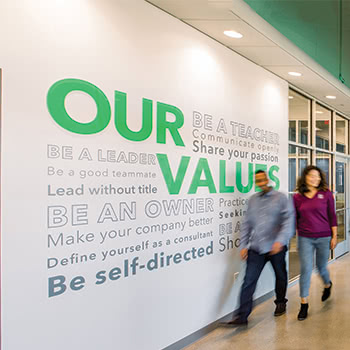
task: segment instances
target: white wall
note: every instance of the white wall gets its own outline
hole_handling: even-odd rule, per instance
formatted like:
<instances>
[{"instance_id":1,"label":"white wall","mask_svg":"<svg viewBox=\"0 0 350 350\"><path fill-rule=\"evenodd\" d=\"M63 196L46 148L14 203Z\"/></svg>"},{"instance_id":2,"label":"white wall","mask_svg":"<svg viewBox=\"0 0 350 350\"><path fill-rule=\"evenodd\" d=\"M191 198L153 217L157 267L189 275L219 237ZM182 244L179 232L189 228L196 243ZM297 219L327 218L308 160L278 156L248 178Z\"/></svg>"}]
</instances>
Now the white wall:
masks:
<instances>
[{"instance_id":1,"label":"white wall","mask_svg":"<svg viewBox=\"0 0 350 350\"><path fill-rule=\"evenodd\" d=\"M168 346L236 309L239 283L233 283L233 273L245 270L239 259L237 249L219 252L219 224L235 223L242 218L219 220L219 211L230 212L232 208L219 206L219 199L248 198L254 191L244 194L235 189L234 193L210 193L207 187L199 188L197 194L187 194L199 158L207 158L217 191L219 192L219 159L227 160L227 185L235 185L236 161L243 162L243 180L247 181L248 160L228 161L228 145L210 143L225 148L222 156L203 154L193 152L192 117L194 111L212 115L214 127L223 117L229 133L231 120L279 134L278 162L253 162L279 166L278 176L283 191L287 191L287 147L288 91L286 83L186 25L144 2L135 0L73 1L47 1L3 0L0 5L0 41L3 78L1 181L2 346L3 350L33 349L40 350L77 349L94 350L98 349L157 350ZM55 82L69 78L85 80L100 88L108 98L112 112L110 124L101 132L93 135L80 135L66 130L57 124L50 115L46 103L48 90ZM145 165L99 162L96 155L98 149L152 154L167 154L174 175L182 156L192 157L179 195L169 195L159 164ZM140 264L163 252L167 255L209 245L213 241L213 254L153 271L137 270L136 275L95 285L96 272L123 266L125 260L138 256ZM152 220L144 214L144 207L150 200L172 200L208 197L214 201L214 212L198 214L198 218L213 218L212 224L189 228L189 215L161 216ZM154 128L151 137L142 142L132 142L120 136L114 125L114 90L128 93L128 127L137 131L141 126L141 98L153 100ZM175 106L182 111L185 120L180 132L186 147L176 147L168 132L166 144L156 143L156 101ZM57 228L48 228L48 206L70 206L87 203L89 224L79 226L67 225ZM75 92L66 99L66 107L73 119L82 122L92 121L96 112L95 102L86 94ZM137 202L137 220L96 222L102 207L107 202L118 208L119 202ZM157 187L158 194L112 195L90 196L87 188L110 184L127 187L142 184ZM48 297L48 278L62 274L69 281L76 276L83 276L86 281L83 289ZM47 248L48 236L62 233L65 237L77 231L95 234L96 242ZM154 242L163 241L163 246L101 260L102 251L139 244L147 240ZM47 268L47 259L69 257L72 253L85 254L96 253L97 259L87 263ZM138 226L185 221L185 229L138 236L134 231ZM47 158L47 144L73 147L73 160ZM155 179L112 178L112 170L155 172ZM84 186L85 194L81 196L48 196L48 184L52 189ZM111 239L100 245L98 238L99 232L130 228L130 237ZM273 276L267 267L255 296L260 296L273 289ZM213 237L175 245L174 238L213 230ZM108 170L109 176L81 179L78 174L83 169ZM85 146L92 155L92 160L77 160L78 155ZM63 170L63 176L48 175L49 166ZM238 147L249 155L265 142L255 142L255 149ZM170 114L166 117L171 121L175 118ZM73 177L67 174L74 169Z\"/></svg>"}]
</instances>

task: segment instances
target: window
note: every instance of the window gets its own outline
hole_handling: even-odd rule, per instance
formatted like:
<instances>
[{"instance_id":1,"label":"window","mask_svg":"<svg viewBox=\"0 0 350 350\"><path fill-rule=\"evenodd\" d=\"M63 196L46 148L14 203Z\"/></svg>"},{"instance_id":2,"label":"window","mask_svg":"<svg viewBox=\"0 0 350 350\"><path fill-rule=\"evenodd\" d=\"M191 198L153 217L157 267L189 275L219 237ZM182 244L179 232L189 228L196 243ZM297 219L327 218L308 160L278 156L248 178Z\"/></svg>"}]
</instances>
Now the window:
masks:
<instances>
[{"instance_id":1,"label":"window","mask_svg":"<svg viewBox=\"0 0 350 350\"><path fill-rule=\"evenodd\" d=\"M296 188L298 178L301 174L304 168L311 163L311 151L307 148L301 146L303 145L311 146L310 142L311 108L311 100L290 89L289 94L289 141L300 144L300 146L289 145L288 191L290 199L291 199ZM289 251L289 278L291 279L295 278L300 274L300 270L296 235L290 240Z\"/></svg>"},{"instance_id":2,"label":"window","mask_svg":"<svg viewBox=\"0 0 350 350\"><path fill-rule=\"evenodd\" d=\"M322 106L318 104L316 104L316 147L319 148L327 150L331 150L331 122L332 118L331 117L331 111Z\"/></svg>"},{"instance_id":3,"label":"window","mask_svg":"<svg viewBox=\"0 0 350 350\"><path fill-rule=\"evenodd\" d=\"M291 141L296 142L296 121L289 121L289 141Z\"/></svg>"},{"instance_id":4,"label":"window","mask_svg":"<svg viewBox=\"0 0 350 350\"><path fill-rule=\"evenodd\" d=\"M350 208L347 199L348 184L347 179L348 174L347 170L350 163L349 142L350 133L349 129L350 125L349 120L345 118L321 104L298 93L293 90L289 90L289 147L288 160L289 164L288 173L288 187L289 197L292 197L297 185L298 178L306 166L313 164L317 166L324 172L327 183L334 196L338 221L338 247L332 252L332 257L337 257L349 250L347 242L349 226L348 222L349 218L348 213ZM296 237L293 237L290 242L289 257L289 279L297 278L300 273ZM315 107L314 113L310 112Z\"/></svg>"},{"instance_id":5,"label":"window","mask_svg":"<svg viewBox=\"0 0 350 350\"><path fill-rule=\"evenodd\" d=\"M290 200L296 187L298 177L300 176L303 170L306 166L311 164L311 151L305 148L289 145L289 167L288 171L289 183L289 195ZM297 246L297 239L295 235L291 240L289 246L289 279L292 279L296 277L300 274L300 269L298 253Z\"/></svg>"},{"instance_id":6,"label":"window","mask_svg":"<svg viewBox=\"0 0 350 350\"><path fill-rule=\"evenodd\" d=\"M346 214L346 174L346 163L342 161L336 161L335 187L336 191L335 195L336 205L336 210L338 225L338 242L343 242L346 238L345 220Z\"/></svg>"},{"instance_id":7,"label":"window","mask_svg":"<svg viewBox=\"0 0 350 350\"><path fill-rule=\"evenodd\" d=\"M308 122L304 121L298 121L298 127L299 143L304 144L308 144Z\"/></svg>"},{"instance_id":8,"label":"window","mask_svg":"<svg viewBox=\"0 0 350 350\"><path fill-rule=\"evenodd\" d=\"M346 238L345 233L345 210L340 210L336 212L337 216L337 222L338 226L337 231L337 235L338 243L343 242L345 239Z\"/></svg>"},{"instance_id":9,"label":"window","mask_svg":"<svg viewBox=\"0 0 350 350\"><path fill-rule=\"evenodd\" d=\"M329 187L331 188L332 183L331 182L331 176L330 178L331 172L332 156L331 154L317 151L316 154L316 166L320 168L324 173L326 178L326 181Z\"/></svg>"},{"instance_id":10,"label":"window","mask_svg":"<svg viewBox=\"0 0 350 350\"><path fill-rule=\"evenodd\" d=\"M289 96L289 141L295 142L306 145L310 145L310 121L311 101L298 93L290 89Z\"/></svg>"},{"instance_id":11,"label":"window","mask_svg":"<svg viewBox=\"0 0 350 350\"><path fill-rule=\"evenodd\" d=\"M347 153L348 147L348 120L347 120L343 118L338 115L336 115L336 152L343 153Z\"/></svg>"}]
</instances>

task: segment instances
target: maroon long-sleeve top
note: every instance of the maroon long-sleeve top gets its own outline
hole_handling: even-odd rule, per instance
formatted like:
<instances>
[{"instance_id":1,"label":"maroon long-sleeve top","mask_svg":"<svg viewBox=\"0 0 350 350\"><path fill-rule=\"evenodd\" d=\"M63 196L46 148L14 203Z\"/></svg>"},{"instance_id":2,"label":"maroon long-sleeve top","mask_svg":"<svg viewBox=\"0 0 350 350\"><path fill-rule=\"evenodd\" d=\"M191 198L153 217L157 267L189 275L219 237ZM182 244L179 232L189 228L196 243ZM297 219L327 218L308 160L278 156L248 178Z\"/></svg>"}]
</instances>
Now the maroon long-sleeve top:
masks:
<instances>
[{"instance_id":1,"label":"maroon long-sleeve top","mask_svg":"<svg viewBox=\"0 0 350 350\"><path fill-rule=\"evenodd\" d=\"M295 194L293 198L296 214L296 226L298 231L298 235L306 237L310 237L314 238L331 236L332 232L331 228L337 225L337 219L335 210L334 199L331 191L327 190L328 191L318 191L313 198L309 198L299 193Z\"/></svg>"}]
</instances>

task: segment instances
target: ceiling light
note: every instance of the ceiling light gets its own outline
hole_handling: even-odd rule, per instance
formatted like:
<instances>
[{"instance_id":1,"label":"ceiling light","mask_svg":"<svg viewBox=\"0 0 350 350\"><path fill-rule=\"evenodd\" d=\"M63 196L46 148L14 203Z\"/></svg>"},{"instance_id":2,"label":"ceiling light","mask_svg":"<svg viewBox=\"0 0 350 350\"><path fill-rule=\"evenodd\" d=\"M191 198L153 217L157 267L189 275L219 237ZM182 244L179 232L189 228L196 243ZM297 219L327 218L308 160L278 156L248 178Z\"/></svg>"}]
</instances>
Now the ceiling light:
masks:
<instances>
[{"instance_id":1,"label":"ceiling light","mask_svg":"<svg viewBox=\"0 0 350 350\"><path fill-rule=\"evenodd\" d=\"M298 72L288 72L289 75L293 76L298 77L302 76L302 74Z\"/></svg>"},{"instance_id":2,"label":"ceiling light","mask_svg":"<svg viewBox=\"0 0 350 350\"><path fill-rule=\"evenodd\" d=\"M243 37L244 36L240 33L236 32L237 31L227 30L229 31L224 31L224 33L225 35L230 37L233 38L239 39Z\"/></svg>"},{"instance_id":3,"label":"ceiling light","mask_svg":"<svg viewBox=\"0 0 350 350\"><path fill-rule=\"evenodd\" d=\"M328 95L327 94L326 98L331 99L336 99L336 96Z\"/></svg>"},{"instance_id":4,"label":"ceiling light","mask_svg":"<svg viewBox=\"0 0 350 350\"><path fill-rule=\"evenodd\" d=\"M289 99L293 99L294 97L293 96L289 96Z\"/></svg>"},{"instance_id":5,"label":"ceiling light","mask_svg":"<svg viewBox=\"0 0 350 350\"><path fill-rule=\"evenodd\" d=\"M323 111L316 111L316 114L323 114Z\"/></svg>"}]
</instances>

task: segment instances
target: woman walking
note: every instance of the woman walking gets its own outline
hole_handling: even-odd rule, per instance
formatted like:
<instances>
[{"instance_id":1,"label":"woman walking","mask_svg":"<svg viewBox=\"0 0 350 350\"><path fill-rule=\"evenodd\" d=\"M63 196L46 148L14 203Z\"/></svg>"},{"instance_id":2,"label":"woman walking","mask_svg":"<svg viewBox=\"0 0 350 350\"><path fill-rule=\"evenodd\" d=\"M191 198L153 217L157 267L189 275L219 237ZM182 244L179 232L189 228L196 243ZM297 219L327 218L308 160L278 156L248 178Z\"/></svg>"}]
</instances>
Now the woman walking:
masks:
<instances>
[{"instance_id":1,"label":"woman walking","mask_svg":"<svg viewBox=\"0 0 350 350\"><path fill-rule=\"evenodd\" d=\"M298 242L300 266L301 270L300 279L300 287L301 307L298 316L298 320L306 320L308 312L308 300L311 276L313 267L313 259L316 251L316 266L324 284L323 294L321 300L325 301L330 297L332 285L327 267L330 250L335 248L337 243L337 220L336 216L333 196L327 185L323 172L317 166L308 166L303 171L302 176L298 179L297 188L297 192L293 198L296 214L296 221L298 236Z\"/></svg>"}]
</instances>

